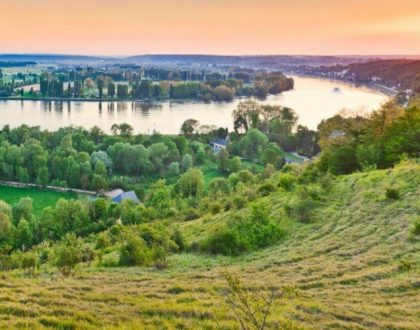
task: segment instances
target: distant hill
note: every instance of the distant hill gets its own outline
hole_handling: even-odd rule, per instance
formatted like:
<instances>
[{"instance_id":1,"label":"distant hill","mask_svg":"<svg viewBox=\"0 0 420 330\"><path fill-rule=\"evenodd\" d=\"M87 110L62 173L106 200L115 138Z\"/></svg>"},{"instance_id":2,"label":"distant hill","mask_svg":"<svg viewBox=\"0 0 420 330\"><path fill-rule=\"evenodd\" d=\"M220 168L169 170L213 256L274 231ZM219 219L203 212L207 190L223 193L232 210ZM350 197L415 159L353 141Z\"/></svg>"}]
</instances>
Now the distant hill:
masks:
<instances>
[{"instance_id":1,"label":"distant hill","mask_svg":"<svg viewBox=\"0 0 420 330\"><path fill-rule=\"evenodd\" d=\"M369 77L376 76L381 78L382 83L390 87L396 86L405 89L412 89L420 93L420 60L380 60L371 62L351 64L348 67L350 73L355 73L361 80L368 80Z\"/></svg>"},{"instance_id":2,"label":"distant hill","mask_svg":"<svg viewBox=\"0 0 420 330\"><path fill-rule=\"evenodd\" d=\"M120 64L167 65L189 66L194 64L201 65L215 65L219 66L228 65L237 65L261 68L278 68L282 66L313 65L311 66L330 65L345 65L357 62L364 62L372 59L372 57L354 56L316 56L294 55L271 55L241 56L219 55L209 55L205 54L201 55L189 54L156 54L140 55L124 57L116 57L77 55L56 54L0 54L0 61L16 62L31 61L44 64L49 63L87 63L98 64L102 62Z\"/></svg>"},{"instance_id":3,"label":"distant hill","mask_svg":"<svg viewBox=\"0 0 420 330\"><path fill-rule=\"evenodd\" d=\"M113 60L110 58L94 56L77 55L45 54L0 54L0 61L9 62L22 62L26 61L42 63L66 62L70 61L77 62L94 62L108 60Z\"/></svg>"},{"instance_id":4,"label":"distant hill","mask_svg":"<svg viewBox=\"0 0 420 330\"><path fill-rule=\"evenodd\" d=\"M411 89L418 93L420 90L420 60L412 59L392 59L388 60L378 60L361 63L354 63L347 65L323 66L308 69L311 73L326 74L330 76L334 76L361 83L368 83L377 82L390 87L396 87L399 89Z\"/></svg>"}]
</instances>

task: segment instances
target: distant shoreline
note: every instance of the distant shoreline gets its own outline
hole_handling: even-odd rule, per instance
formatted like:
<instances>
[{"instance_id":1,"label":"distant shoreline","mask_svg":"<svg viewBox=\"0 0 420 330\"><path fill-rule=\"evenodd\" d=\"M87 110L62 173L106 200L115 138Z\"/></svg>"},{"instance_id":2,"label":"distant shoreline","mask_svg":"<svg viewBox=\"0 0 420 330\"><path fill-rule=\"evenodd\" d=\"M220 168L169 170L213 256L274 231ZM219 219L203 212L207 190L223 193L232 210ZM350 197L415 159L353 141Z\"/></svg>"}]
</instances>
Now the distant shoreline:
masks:
<instances>
[{"instance_id":1,"label":"distant shoreline","mask_svg":"<svg viewBox=\"0 0 420 330\"><path fill-rule=\"evenodd\" d=\"M362 86L367 87L380 92L390 97L394 97L396 96L398 92L384 85L378 84L374 84L364 83L354 82L333 77L322 76L314 74L290 72L284 72L289 76L293 76L324 79L325 80L330 80L339 82L343 83L347 83L356 86Z\"/></svg>"}]
</instances>

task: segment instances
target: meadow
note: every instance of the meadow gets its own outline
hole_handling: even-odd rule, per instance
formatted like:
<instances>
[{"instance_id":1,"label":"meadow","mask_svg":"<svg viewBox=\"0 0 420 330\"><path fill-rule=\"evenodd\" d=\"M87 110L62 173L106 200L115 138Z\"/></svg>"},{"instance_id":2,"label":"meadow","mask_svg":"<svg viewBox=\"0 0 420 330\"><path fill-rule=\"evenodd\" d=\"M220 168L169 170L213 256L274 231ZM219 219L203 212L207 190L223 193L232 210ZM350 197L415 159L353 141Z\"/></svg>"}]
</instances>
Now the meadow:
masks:
<instances>
[{"instance_id":1,"label":"meadow","mask_svg":"<svg viewBox=\"0 0 420 330\"><path fill-rule=\"evenodd\" d=\"M294 287L296 294L277 301L269 318L269 329L418 329L420 304L419 288L420 256L420 238L411 233L412 223L420 213L420 166L414 163L404 163L393 169L379 170L336 177L332 182L331 187L314 210L314 219L309 223L292 222L288 224L288 236L275 246L236 257L211 256L197 253L176 254L171 257L169 267L162 271L146 267L114 268L100 267L97 263L82 266L73 278L61 278L52 267L38 269L34 278L18 270L0 274L0 328L47 329L239 329L238 323L225 301L223 293L226 288L225 272L237 274L249 289L257 293L268 289L281 290L283 286ZM231 211L212 216L208 215L196 220L180 223L180 228L189 243L201 240L205 234L221 225L231 217ZM280 190L258 199L259 206L270 209L272 217L285 217L284 208L294 197L294 193ZM399 190L399 198L389 198L386 194L388 186ZM249 212L246 206L240 213Z\"/></svg>"},{"instance_id":2,"label":"meadow","mask_svg":"<svg viewBox=\"0 0 420 330\"><path fill-rule=\"evenodd\" d=\"M12 205L16 203L22 198L28 197L33 199L33 210L36 215L40 215L43 209L49 206L54 206L60 198L69 199L74 199L78 196L74 193L63 193L45 189L31 188L22 188L6 186L0 185L0 199L7 203Z\"/></svg>"}]
</instances>

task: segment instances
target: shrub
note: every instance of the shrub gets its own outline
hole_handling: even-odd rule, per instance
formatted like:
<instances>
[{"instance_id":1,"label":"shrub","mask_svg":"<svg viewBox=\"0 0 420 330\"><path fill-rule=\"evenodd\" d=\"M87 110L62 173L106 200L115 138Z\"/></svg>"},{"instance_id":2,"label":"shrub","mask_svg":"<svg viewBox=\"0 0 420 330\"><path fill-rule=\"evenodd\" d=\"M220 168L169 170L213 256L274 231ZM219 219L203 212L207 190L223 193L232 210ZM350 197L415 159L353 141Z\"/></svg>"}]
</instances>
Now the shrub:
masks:
<instances>
[{"instance_id":1,"label":"shrub","mask_svg":"<svg viewBox=\"0 0 420 330\"><path fill-rule=\"evenodd\" d=\"M167 268L168 264L167 253L165 249L161 246L155 246L152 251L152 257L155 268L159 269L163 269Z\"/></svg>"},{"instance_id":2,"label":"shrub","mask_svg":"<svg viewBox=\"0 0 420 330\"><path fill-rule=\"evenodd\" d=\"M221 209L221 207L219 203L213 203L215 204L211 204L210 209L212 215L214 215L220 213Z\"/></svg>"},{"instance_id":3,"label":"shrub","mask_svg":"<svg viewBox=\"0 0 420 330\"><path fill-rule=\"evenodd\" d=\"M394 187L387 187L385 193L387 199L393 199L395 200L400 198L400 194L398 189Z\"/></svg>"},{"instance_id":4,"label":"shrub","mask_svg":"<svg viewBox=\"0 0 420 330\"><path fill-rule=\"evenodd\" d=\"M246 199L240 196L235 196L233 200L233 205L234 203L235 208L240 209L242 209L246 204Z\"/></svg>"},{"instance_id":5,"label":"shrub","mask_svg":"<svg viewBox=\"0 0 420 330\"><path fill-rule=\"evenodd\" d=\"M119 265L124 266L143 266L148 264L150 259L150 253L143 239L133 235L128 235L125 242L120 246L119 251Z\"/></svg>"},{"instance_id":6,"label":"shrub","mask_svg":"<svg viewBox=\"0 0 420 330\"><path fill-rule=\"evenodd\" d=\"M270 194L271 193L276 191L276 188L272 183L268 182L266 183L265 183L258 188L259 193L263 196L266 196Z\"/></svg>"},{"instance_id":7,"label":"shrub","mask_svg":"<svg viewBox=\"0 0 420 330\"><path fill-rule=\"evenodd\" d=\"M290 206L289 204L289 209L285 209L285 211L289 214L294 214L297 219L298 220L302 222L307 223L311 221L315 205L314 201L310 198L298 198L298 199L294 201Z\"/></svg>"},{"instance_id":8,"label":"shrub","mask_svg":"<svg viewBox=\"0 0 420 330\"><path fill-rule=\"evenodd\" d=\"M36 254L32 252L27 252L29 253L24 253L21 258L21 267L27 275L31 275L32 277L35 273L35 271L37 264L37 262L38 258Z\"/></svg>"},{"instance_id":9,"label":"shrub","mask_svg":"<svg viewBox=\"0 0 420 330\"><path fill-rule=\"evenodd\" d=\"M211 234L201 243L201 249L211 254L236 255L246 251L251 251L271 245L280 239L284 234L283 228L269 216L267 211L260 205L254 205L251 214L248 218L236 218L231 220L227 224Z\"/></svg>"},{"instance_id":10,"label":"shrub","mask_svg":"<svg viewBox=\"0 0 420 330\"><path fill-rule=\"evenodd\" d=\"M201 249L206 252L212 254L233 255L237 255L245 251L246 248L241 241L238 232L233 229L227 227L223 227L208 236L201 244Z\"/></svg>"},{"instance_id":11,"label":"shrub","mask_svg":"<svg viewBox=\"0 0 420 330\"><path fill-rule=\"evenodd\" d=\"M90 266L90 264L95 258L96 254L94 250L89 246L87 246L83 249L82 254L82 261L88 263Z\"/></svg>"},{"instance_id":12,"label":"shrub","mask_svg":"<svg viewBox=\"0 0 420 330\"><path fill-rule=\"evenodd\" d=\"M184 237L183 237L181 232L178 228L176 229L175 229L171 236L171 240L178 246L178 251L184 251L186 246Z\"/></svg>"},{"instance_id":13,"label":"shrub","mask_svg":"<svg viewBox=\"0 0 420 330\"><path fill-rule=\"evenodd\" d=\"M409 271L412 270L413 266L413 261L407 258L403 258L398 260L398 269L403 272Z\"/></svg>"},{"instance_id":14,"label":"shrub","mask_svg":"<svg viewBox=\"0 0 420 330\"><path fill-rule=\"evenodd\" d=\"M56 247L55 252L56 259L55 264L58 269L63 276L67 277L71 275L75 272L77 265L82 262L83 255L82 250L82 244L81 240L77 238L75 234L71 233L66 235L61 244Z\"/></svg>"},{"instance_id":15,"label":"shrub","mask_svg":"<svg viewBox=\"0 0 420 330\"><path fill-rule=\"evenodd\" d=\"M295 184L296 180L296 178L292 174L286 173L285 174L281 174L278 179L278 186L282 188L287 191L293 190L292 189Z\"/></svg>"},{"instance_id":16,"label":"shrub","mask_svg":"<svg viewBox=\"0 0 420 330\"><path fill-rule=\"evenodd\" d=\"M417 217L413 222L413 227L412 225L411 231L413 235L420 235L420 217Z\"/></svg>"},{"instance_id":17,"label":"shrub","mask_svg":"<svg viewBox=\"0 0 420 330\"><path fill-rule=\"evenodd\" d=\"M98 249L103 249L111 246L112 244L110 239L107 233L101 233L97 236L95 248Z\"/></svg>"},{"instance_id":18,"label":"shrub","mask_svg":"<svg viewBox=\"0 0 420 330\"><path fill-rule=\"evenodd\" d=\"M188 208L185 212L184 220L189 221L194 220L200 218L201 214L200 214L199 210L198 210L194 208Z\"/></svg>"}]
</instances>

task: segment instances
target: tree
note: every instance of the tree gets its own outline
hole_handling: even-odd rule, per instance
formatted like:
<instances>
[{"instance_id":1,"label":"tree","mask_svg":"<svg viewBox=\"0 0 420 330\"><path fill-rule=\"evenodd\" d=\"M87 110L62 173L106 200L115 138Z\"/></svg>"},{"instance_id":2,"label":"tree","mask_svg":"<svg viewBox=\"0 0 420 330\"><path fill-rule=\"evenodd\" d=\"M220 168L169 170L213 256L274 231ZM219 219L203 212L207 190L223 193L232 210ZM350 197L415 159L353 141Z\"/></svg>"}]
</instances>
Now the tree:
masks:
<instances>
[{"instance_id":1,"label":"tree","mask_svg":"<svg viewBox=\"0 0 420 330\"><path fill-rule=\"evenodd\" d=\"M28 221L23 218L21 218L16 229L15 247L16 246L20 248L24 251L26 248L31 246L32 244L32 233L30 229Z\"/></svg>"},{"instance_id":2,"label":"tree","mask_svg":"<svg viewBox=\"0 0 420 330\"><path fill-rule=\"evenodd\" d=\"M193 167L193 157L189 154L185 154L182 159L182 169L185 171Z\"/></svg>"},{"instance_id":3,"label":"tree","mask_svg":"<svg viewBox=\"0 0 420 330\"><path fill-rule=\"evenodd\" d=\"M237 133L241 131L247 132L249 128L258 128L259 117L261 110L260 105L256 102L252 100L248 100L239 103L237 107L233 112L234 124L234 128Z\"/></svg>"},{"instance_id":4,"label":"tree","mask_svg":"<svg viewBox=\"0 0 420 330\"><path fill-rule=\"evenodd\" d=\"M80 81L75 81L74 84L74 97L76 97L77 98L82 96L82 85Z\"/></svg>"},{"instance_id":5,"label":"tree","mask_svg":"<svg viewBox=\"0 0 420 330\"><path fill-rule=\"evenodd\" d=\"M232 101L233 97L234 97L234 93L229 87L222 85L217 87L213 90L213 99L216 101L222 101L227 102Z\"/></svg>"},{"instance_id":6,"label":"tree","mask_svg":"<svg viewBox=\"0 0 420 330\"><path fill-rule=\"evenodd\" d=\"M257 161L261 153L268 142L268 137L257 129L250 129L247 133L241 142L241 149L244 156L251 160Z\"/></svg>"},{"instance_id":7,"label":"tree","mask_svg":"<svg viewBox=\"0 0 420 330\"><path fill-rule=\"evenodd\" d=\"M49 180L49 172L47 167L45 166L39 169L36 182L40 185L45 187L48 184Z\"/></svg>"},{"instance_id":8,"label":"tree","mask_svg":"<svg viewBox=\"0 0 420 330\"><path fill-rule=\"evenodd\" d=\"M190 138L192 137L194 133L196 133L200 125L199 121L198 121L194 119L189 119L185 121L184 122L181 127L181 135L182 133L185 137Z\"/></svg>"},{"instance_id":9,"label":"tree","mask_svg":"<svg viewBox=\"0 0 420 330\"><path fill-rule=\"evenodd\" d=\"M242 166L241 163L241 159L237 156L236 156L232 158L229 163L229 169L231 173L234 173L240 171Z\"/></svg>"},{"instance_id":10,"label":"tree","mask_svg":"<svg viewBox=\"0 0 420 330\"><path fill-rule=\"evenodd\" d=\"M169 159L169 152L168 148L164 143L160 142L161 143L156 143L151 145L148 150L149 150L149 158L155 169L158 173L163 174L165 167L166 164Z\"/></svg>"},{"instance_id":11,"label":"tree","mask_svg":"<svg viewBox=\"0 0 420 330\"><path fill-rule=\"evenodd\" d=\"M199 197L204 190L204 176L200 169L193 168L190 169L179 178L177 182L177 188L183 197Z\"/></svg>"},{"instance_id":12,"label":"tree","mask_svg":"<svg viewBox=\"0 0 420 330\"><path fill-rule=\"evenodd\" d=\"M108 97L112 98L115 97L115 84L111 82L111 83L108 84L107 93L108 93Z\"/></svg>"},{"instance_id":13,"label":"tree","mask_svg":"<svg viewBox=\"0 0 420 330\"><path fill-rule=\"evenodd\" d=\"M217 158L218 170L223 173L228 171L229 169L229 153L223 148L222 148L217 155Z\"/></svg>"},{"instance_id":14,"label":"tree","mask_svg":"<svg viewBox=\"0 0 420 330\"><path fill-rule=\"evenodd\" d=\"M180 166L178 162L173 162L169 165L168 172L169 175L174 177L179 175L180 171Z\"/></svg>"},{"instance_id":15,"label":"tree","mask_svg":"<svg viewBox=\"0 0 420 330\"><path fill-rule=\"evenodd\" d=\"M27 197L25 198L21 198L18 203L14 204L12 208L13 219L16 225L22 218L28 221L32 220L31 219L33 210L33 202L31 198Z\"/></svg>"},{"instance_id":16,"label":"tree","mask_svg":"<svg viewBox=\"0 0 420 330\"><path fill-rule=\"evenodd\" d=\"M122 266L143 266L149 263L150 258L150 254L145 243L143 239L132 234L128 234L124 242L121 246L119 250L119 264Z\"/></svg>"},{"instance_id":17,"label":"tree","mask_svg":"<svg viewBox=\"0 0 420 330\"><path fill-rule=\"evenodd\" d=\"M99 98L103 99L103 91L104 85L104 81L102 77L101 77L99 78L98 78L97 82Z\"/></svg>"},{"instance_id":18,"label":"tree","mask_svg":"<svg viewBox=\"0 0 420 330\"><path fill-rule=\"evenodd\" d=\"M66 277L73 275L75 273L77 265L81 263L83 258L82 247L82 243L80 239L76 237L75 233L71 233L66 235L62 241L55 249L55 255L56 259L55 261L55 265L59 270L62 275Z\"/></svg>"},{"instance_id":19,"label":"tree","mask_svg":"<svg viewBox=\"0 0 420 330\"><path fill-rule=\"evenodd\" d=\"M4 213L0 211L0 246L4 244L10 243L10 242L14 228L10 218L10 214ZM0 203L4 203L1 200Z\"/></svg>"}]
</instances>

